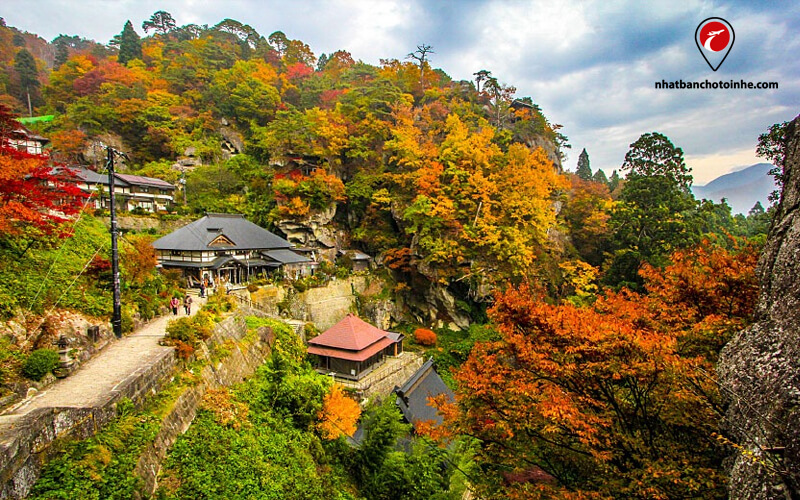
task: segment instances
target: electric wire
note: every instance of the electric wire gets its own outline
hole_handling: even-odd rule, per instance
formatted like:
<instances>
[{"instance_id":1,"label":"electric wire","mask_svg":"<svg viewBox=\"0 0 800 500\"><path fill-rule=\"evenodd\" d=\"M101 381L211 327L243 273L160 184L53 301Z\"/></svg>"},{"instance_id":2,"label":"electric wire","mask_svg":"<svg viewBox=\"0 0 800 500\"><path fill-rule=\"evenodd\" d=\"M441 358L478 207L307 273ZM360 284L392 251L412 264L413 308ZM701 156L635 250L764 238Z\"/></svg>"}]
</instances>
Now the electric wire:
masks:
<instances>
[{"instance_id":1,"label":"electric wire","mask_svg":"<svg viewBox=\"0 0 800 500\"><path fill-rule=\"evenodd\" d=\"M44 288L57 263L60 263L61 255L68 242L72 240L71 236L74 236L77 225L80 221L88 206L93 197L97 194L97 190L91 191L86 199L81 209L76 216L69 233L70 234L70 238L65 239L63 243L60 245L55 257L51 263L49 268L36 293L29 303L29 308L33 307ZM102 176L102 171L97 173ZM107 165L104 171L107 171Z\"/></svg>"}]
</instances>

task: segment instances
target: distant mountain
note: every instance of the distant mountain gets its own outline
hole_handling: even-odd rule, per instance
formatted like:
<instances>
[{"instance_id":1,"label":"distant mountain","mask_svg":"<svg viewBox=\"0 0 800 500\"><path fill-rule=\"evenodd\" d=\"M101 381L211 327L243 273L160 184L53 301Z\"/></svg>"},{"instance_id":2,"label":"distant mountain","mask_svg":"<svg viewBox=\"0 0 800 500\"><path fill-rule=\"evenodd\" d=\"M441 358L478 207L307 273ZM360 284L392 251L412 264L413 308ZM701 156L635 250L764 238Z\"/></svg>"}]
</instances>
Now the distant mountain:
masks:
<instances>
[{"instance_id":1,"label":"distant mountain","mask_svg":"<svg viewBox=\"0 0 800 500\"><path fill-rule=\"evenodd\" d=\"M703 186L693 186L692 190L696 198L709 199L719 203L724 197L731 207L734 214L739 213L746 215L758 200L766 209L769 205L768 196L776 188L773 177L767 173L773 165L766 163L759 163L740 170L723 175Z\"/></svg>"}]
</instances>

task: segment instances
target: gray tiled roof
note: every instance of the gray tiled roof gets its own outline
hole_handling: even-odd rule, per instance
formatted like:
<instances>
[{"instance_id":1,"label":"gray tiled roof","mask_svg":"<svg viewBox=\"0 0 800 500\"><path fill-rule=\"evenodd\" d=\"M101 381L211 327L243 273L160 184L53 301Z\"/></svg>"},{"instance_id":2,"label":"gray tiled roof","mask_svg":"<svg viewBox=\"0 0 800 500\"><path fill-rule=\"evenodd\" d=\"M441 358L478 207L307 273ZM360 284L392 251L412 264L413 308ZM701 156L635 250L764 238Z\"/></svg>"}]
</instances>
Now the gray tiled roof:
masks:
<instances>
[{"instance_id":1,"label":"gray tiled roof","mask_svg":"<svg viewBox=\"0 0 800 500\"><path fill-rule=\"evenodd\" d=\"M311 262L311 260L288 249L280 249L278 250L271 250L261 253L265 256L273 260L282 264L291 264L296 263Z\"/></svg>"},{"instance_id":2,"label":"gray tiled roof","mask_svg":"<svg viewBox=\"0 0 800 500\"><path fill-rule=\"evenodd\" d=\"M235 244L224 248L235 250L265 249L263 250L291 248L289 242L245 219L243 215L235 214L207 214L207 215L155 241L152 246L159 250L206 251L220 250L220 247L209 247L210 243L220 236L223 236Z\"/></svg>"},{"instance_id":3,"label":"gray tiled roof","mask_svg":"<svg viewBox=\"0 0 800 500\"><path fill-rule=\"evenodd\" d=\"M168 182L160 179L141 176L128 174L121 174L117 173L116 175L117 179L121 179L132 185L149 186L157 187L161 189L170 190L175 190L175 186Z\"/></svg>"},{"instance_id":4,"label":"gray tiled roof","mask_svg":"<svg viewBox=\"0 0 800 500\"><path fill-rule=\"evenodd\" d=\"M406 420L410 423L431 421L437 425L441 424L443 419L436 409L428 403L428 398L445 394L450 402L454 401L454 393L444 382L435 370L432 359L428 359L402 387L394 389L397 396L396 403Z\"/></svg>"}]
</instances>

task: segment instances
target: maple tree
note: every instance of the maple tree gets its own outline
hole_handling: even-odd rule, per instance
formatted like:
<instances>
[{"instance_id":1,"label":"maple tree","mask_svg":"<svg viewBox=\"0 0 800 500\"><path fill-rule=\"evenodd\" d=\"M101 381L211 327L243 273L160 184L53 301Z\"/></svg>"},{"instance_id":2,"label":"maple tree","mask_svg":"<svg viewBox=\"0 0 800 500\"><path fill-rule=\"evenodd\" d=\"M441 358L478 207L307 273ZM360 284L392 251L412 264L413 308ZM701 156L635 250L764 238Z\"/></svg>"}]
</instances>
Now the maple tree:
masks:
<instances>
[{"instance_id":1,"label":"maple tree","mask_svg":"<svg viewBox=\"0 0 800 500\"><path fill-rule=\"evenodd\" d=\"M755 248L745 247L728 250L708 243L692 251L672 255L673 264L664 269L648 267L643 273L649 296L632 292L608 293L589 307L547 304L540 293L526 286L501 293L490 313L502 335L502 341L479 344L458 373L457 407L443 405L452 430L477 438L481 444L477 459L486 474L476 486L484 498L575 498L600 497L628 498L725 497L721 460L726 452L712 435L720 430L720 397L713 377L716 355L728 336L750 319L757 292L754 276Z\"/></svg>"},{"instance_id":2,"label":"maple tree","mask_svg":"<svg viewBox=\"0 0 800 500\"><path fill-rule=\"evenodd\" d=\"M346 395L341 385L334 384L325 396L323 400L323 406L317 415L318 419L316 426L323 438L329 440L333 440L341 436L352 436L355 432L357 427L357 423L361 413L360 407L356 401Z\"/></svg>"},{"instance_id":3,"label":"maple tree","mask_svg":"<svg viewBox=\"0 0 800 500\"><path fill-rule=\"evenodd\" d=\"M437 338L435 332L429 329L423 328L417 328L414 332L414 338L415 342L421 345L426 346L432 346L436 345Z\"/></svg>"},{"instance_id":4,"label":"maple tree","mask_svg":"<svg viewBox=\"0 0 800 500\"><path fill-rule=\"evenodd\" d=\"M11 147L4 138L0 146L0 233L7 237L19 236L24 233L28 235L39 233L67 235L58 231L61 223L81 209L83 200L86 196L79 188L58 178L49 164L49 158L45 155L36 155ZM15 128L12 124L14 118L5 107L0 107L0 120L3 131Z\"/></svg>"},{"instance_id":5,"label":"maple tree","mask_svg":"<svg viewBox=\"0 0 800 500\"><path fill-rule=\"evenodd\" d=\"M139 285L143 284L146 280L152 277L157 264L156 252L152 245L155 238L149 235L132 235L126 236L120 252L125 278Z\"/></svg>"}]
</instances>

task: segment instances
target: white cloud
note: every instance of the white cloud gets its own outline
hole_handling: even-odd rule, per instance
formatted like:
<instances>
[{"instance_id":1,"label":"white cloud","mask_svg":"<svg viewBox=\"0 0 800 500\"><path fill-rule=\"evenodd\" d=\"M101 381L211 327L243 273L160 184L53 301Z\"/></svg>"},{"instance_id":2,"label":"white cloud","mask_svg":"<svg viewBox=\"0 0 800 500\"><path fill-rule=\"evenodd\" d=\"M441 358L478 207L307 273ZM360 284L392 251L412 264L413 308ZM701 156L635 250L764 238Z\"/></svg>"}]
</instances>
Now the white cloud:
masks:
<instances>
[{"instance_id":1,"label":"white cloud","mask_svg":"<svg viewBox=\"0 0 800 500\"><path fill-rule=\"evenodd\" d=\"M403 58L421 42L434 46L432 62L456 79L471 79L474 72L487 68L502 82L517 87L519 96L532 96L552 122L562 124L576 151L586 146L594 168L618 169L629 146L640 134L657 130L670 136L698 166L694 172L699 181L708 173L737 166L745 151L754 149L757 135L773 123L794 118L800 98L800 60L794 56L800 47L800 7L784 2L761 3L709 0L639 2L632 0L551 1L484 0L438 1L364 0L264 1L146 0L39 0L34 8L25 0L4 0L6 23L51 39L60 33L76 34L106 43L130 19L137 29L155 10L169 10L180 25L191 23L213 25L228 17L250 25L265 36L277 30L308 43L317 55L344 48L356 58L376 65L381 58ZM719 72L711 73L695 47L694 31L698 23L711 15L729 19L737 33L734 48ZM655 80L725 79L780 82L779 91L667 91L653 89ZM571 158L564 166L573 169L575 161Z\"/></svg>"}]
</instances>

